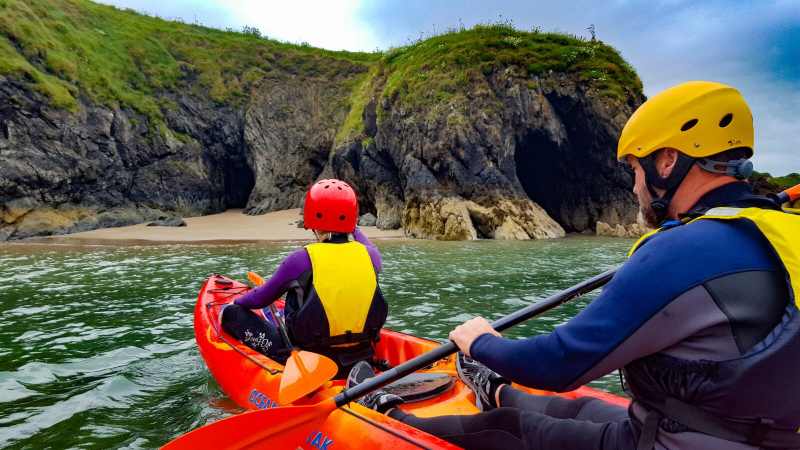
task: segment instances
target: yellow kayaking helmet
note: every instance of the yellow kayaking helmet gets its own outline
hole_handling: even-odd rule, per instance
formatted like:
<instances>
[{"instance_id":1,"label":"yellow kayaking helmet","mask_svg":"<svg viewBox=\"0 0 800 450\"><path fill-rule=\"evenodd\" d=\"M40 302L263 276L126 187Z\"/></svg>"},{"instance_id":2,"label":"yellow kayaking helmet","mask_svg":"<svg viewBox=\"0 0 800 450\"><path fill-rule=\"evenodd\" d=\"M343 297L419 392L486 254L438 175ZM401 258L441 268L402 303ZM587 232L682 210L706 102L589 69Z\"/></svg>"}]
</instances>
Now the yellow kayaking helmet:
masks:
<instances>
[{"instance_id":1,"label":"yellow kayaking helmet","mask_svg":"<svg viewBox=\"0 0 800 450\"><path fill-rule=\"evenodd\" d=\"M639 158L643 158L662 148L672 148L692 158L704 158L736 148L748 148L751 156L754 146L754 133L752 113L739 91L725 84L705 81L690 81L678 85L661 92L641 105L630 118L623 129L618 145L617 156L620 161L629 155Z\"/></svg>"},{"instance_id":2,"label":"yellow kayaking helmet","mask_svg":"<svg viewBox=\"0 0 800 450\"><path fill-rule=\"evenodd\" d=\"M690 81L670 88L649 99L636 110L625 125L618 144L617 157L622 160L629 156L637 157L644 171L646 184L653 198L651 205L656 218L660 221L666 218L670 202L692 167L696 164L706 171L733 176L742 180L752 174L753 166L749 159L753 155L754 133L752 113L741 94L733 87L720 83L704 81ZM678 151L679 156L675 166L667 177L661 177L656 169L655 152L669 147ZM712 156L735 150L738 160L728 156L716 159ZM655 188L664 191L660 195Z\"/></svg>"}]
</instances>

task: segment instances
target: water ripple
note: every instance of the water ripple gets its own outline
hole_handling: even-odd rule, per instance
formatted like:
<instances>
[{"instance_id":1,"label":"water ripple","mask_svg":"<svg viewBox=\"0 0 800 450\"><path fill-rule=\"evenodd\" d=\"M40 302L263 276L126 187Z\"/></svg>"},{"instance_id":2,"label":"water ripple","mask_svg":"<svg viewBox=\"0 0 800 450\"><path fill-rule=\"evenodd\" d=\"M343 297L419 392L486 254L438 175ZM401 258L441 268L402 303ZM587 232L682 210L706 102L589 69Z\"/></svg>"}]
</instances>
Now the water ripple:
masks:
<instances>
[{"instance_id":1,"label":"water ripple","mask_svg":"<svg viewBox=\"0 0 800 450\"><path fill-rule=\"evenodd\" d=\"M0 404L0 445L24 448L156 448L180 433L240 411L219 389L204 366L193 341L192 312L200 282L210 273L224 273L244 280L247 269L268 275L298 243L235 245L176 245L109 247L0 246L0 277L7 282L0 286ZM455 325L477 315L494 319L621 262L629 240L573 238L544 242L467 242L387 241L379 243L385 264L380 283L390 306L389 326L398 330L443 340ZM557 309L505 333L512 338L543 333L570 319L591 297ZM597 383L600 387L616 389L616 380L608 376Z\"/></svg>"}]
</instances>

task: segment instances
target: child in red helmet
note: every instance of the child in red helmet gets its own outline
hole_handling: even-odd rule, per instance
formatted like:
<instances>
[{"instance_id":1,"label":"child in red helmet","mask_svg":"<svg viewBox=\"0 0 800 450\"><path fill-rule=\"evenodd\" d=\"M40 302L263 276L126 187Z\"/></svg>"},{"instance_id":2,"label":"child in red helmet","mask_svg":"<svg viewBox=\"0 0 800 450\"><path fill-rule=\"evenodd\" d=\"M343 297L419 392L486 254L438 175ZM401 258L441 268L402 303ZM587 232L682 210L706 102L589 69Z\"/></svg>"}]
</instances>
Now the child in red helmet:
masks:
<instances>
[{"instance_id":1,"label":"child in red helmet","mask_svg":"<svg viewBox=\"0 0 800 450\"><path fill-rule=\"evenodd\" d=\"M297 250L287 256L270 279L262 286L249 292L224 309L221 321L224 329L253 349L283 363L290 350L274 325L261 319L250 310L265 308L286 293L285 317L291 344L303 349L323 354L337 362L341 374L345 374L357 361L368 360L373 356L372 343L376 340L389 311L378 284L377 275L381 269L381 256L378 250L356 226L358 218L358 204L355 192L347 183L334 179L325 179L314 184L307 192L304 209L304 227L313 231L318 241ZM355 238L349 241L350 233Z\"/></svg>"}]
</instances>

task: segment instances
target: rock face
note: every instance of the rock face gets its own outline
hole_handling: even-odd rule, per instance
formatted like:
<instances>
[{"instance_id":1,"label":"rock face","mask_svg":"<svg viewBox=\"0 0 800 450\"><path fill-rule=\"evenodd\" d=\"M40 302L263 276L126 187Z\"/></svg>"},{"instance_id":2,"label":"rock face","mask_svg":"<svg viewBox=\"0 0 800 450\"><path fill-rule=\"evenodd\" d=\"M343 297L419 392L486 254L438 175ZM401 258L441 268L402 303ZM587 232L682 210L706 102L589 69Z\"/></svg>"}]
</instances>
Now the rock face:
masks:
<instances>
[{"instance_id":1,"label":"rock face","mask_svg":"<svg viewBox=\"0 0 800 450\"><path fill-rule=\"evenodd\" d=\"M630 192L632 177L618 166L613 153L620 130L640 98L631 98L625 103L597 96L574 78L557 74L542 78L529 79L519 76L512 68L486 78L463 97L430 111L410 111L399 98L384 98L380 103L382 121L372 124L368 105L364 112L366 138L334 150L331 160L333 172L354 183L375 209L379 224L401 222L409 236L442 239L533 239L563 236L565 232L592 230L598 220L614 225L636 223L635 199Z\"/></svg>"},{"instance_id":2,"label":"rock face","mask_svg":"<svg viewBox=\"0 0 800 450\"><path fill-rule=\"evenodd\" d=\"M184 227L188 225L185 222L181 217L174 216L172 217L161 217L152 222L148 223L147 226L155 226L178 227Z\"/></svg>"},{"instance_id":3,"label":"rock face","mask_svg":"<svg viewBox=\"0 0 800 450\"><path fill-rule=\"evenodd\" d=\"M336 176L351 182L359 191L362 212L375 214L379 229L404 227L409 236L440 239L532 239L558 237L568 232L592 229L598 221L614 225L636 223L630 175L617 167L612 150L622 125L640 98L621 103L594 96L576 80L558 73L545 78L523 79L510 69L487 78L462 100L440 105L435 112L408 111L399 98L375 99L364 108L365 135L334 145L336 130L348 112L346 106L329 101L342 83L303 80L262 84L246 108L222 107L192 96L173 97L179 108L166 115L166 125L154 133L147 119L132 111L83 103L76 113L50 108L38 94L9 78L0 78L0 239L10 239L150 221L169 212L188 217L243 206L250 215L301 206L306 187L321 176Z\"/></svg>"},{"instance_id":4,"label":"rock face","mask_svg":"<svg viewBox=\"0 0 800 450\"><path fill-rule=\"evenodd\" d=\"M365 226L369 227L376 226L376 221L377 221L376 217L372 214L371 213L367 213L360 216L358 223L359 226Z\"/></svg>"},{"instance_id":5,"label":"rock face","mask_svg":"<svg viewBox=\"0 0 800 450\"><path fill-rule=\"evenodd\" d=\"M306 189L320 175L328 160L338 126L344 119L348 109L334 99L348 96L344 85L333 80L312 80L297 78L264 83L254 93L246 112L243 130L248 165L252 170L255 184L247 202L246 212L254 215L276 210L301 207Z\"/></svg>"},{"instance_id":6,"label":"rock face","mask_svg":"<svg viewBox=\"0 0 800 450\"><path fill-rule=\"evenodd\" d=\"M173 213L188 216L217 212L236 205L244 206L253 184L253 179L242 144L243 112L221 107L211 107L209 103L190 97L174 98L179 109L167 115L167 124L155 133L146 118L132 111L82 103L76 112L50 108L42 96L27 89L19 82L0 76L0 223L0 239L13 239L140 223Z\"/></svg>"},{"instance_id":7,"label":"rock face","mask_svg":"<svg viewBox=\"0 0 800 450\"><path fill-rule=\"evenodd\" d=\"M650 231L650 229L643 225L638 223L630 224L626 226L621 224L612 227L612 226L602 221L598 221L596 227L596 235L599 236L618 237L625 238L638 238Z\"/></svg>"},{"instance_id":8,"label":"rock face","mask_svg":"<svg viewBox=\"0 0 800 450\"><path fill-rule=\"evenodd\" d=\"M154 93L161 103L162 121L124 107L104 105L76 93L77 107L70 110L53 107L47 98L23 79L0 75L0 241L151 221L166 215L192 216L243 207L249 215L302 206L305 189L321 177L338 177L351 183L359 194L360 212L374 215L377 228L404 228L408 236L437 239L539 239L592 230L601 222L615 230L636 222L635 199L630 192L631 178L614 160L614 147L623 124L643 98L634 89L622 97L604 95L577 72L530 75L516 65L471 73L468 80L424 105L403 89L387 90L390 76L379 63L336 62L344 68L333 77L294 72L262 77L251 85L247 99L226 105L205 97L188 72L182 89Z\"/></svg>"}]
</instances>

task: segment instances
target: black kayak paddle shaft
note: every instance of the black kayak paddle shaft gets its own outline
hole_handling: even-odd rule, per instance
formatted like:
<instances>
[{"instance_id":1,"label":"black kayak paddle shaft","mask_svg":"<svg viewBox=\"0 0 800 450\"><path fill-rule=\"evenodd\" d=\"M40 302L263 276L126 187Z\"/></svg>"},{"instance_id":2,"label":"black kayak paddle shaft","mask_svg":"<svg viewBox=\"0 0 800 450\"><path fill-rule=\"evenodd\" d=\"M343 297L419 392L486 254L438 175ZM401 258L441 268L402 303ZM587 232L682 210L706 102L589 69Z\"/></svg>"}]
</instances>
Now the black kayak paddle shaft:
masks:
<instances>
[{"instance_id":1,"label":"black kayak paddle shaft","mask_svg":"<svg viewBox=\"0 0 800 450\"><path fill-rule=\"evenodd\" d=\"M458 351L458 347L451 341L435 349L412 359L358 385L344 391L334 398L337 408L361 397L370 392L376 390ZM502 331L558 306L566 302L596 289L607 283L614 275L617 269L611 269L576 285L492 322L492 327L498 331Z\"/></svg>"}]
</instances>

